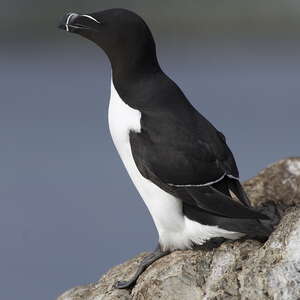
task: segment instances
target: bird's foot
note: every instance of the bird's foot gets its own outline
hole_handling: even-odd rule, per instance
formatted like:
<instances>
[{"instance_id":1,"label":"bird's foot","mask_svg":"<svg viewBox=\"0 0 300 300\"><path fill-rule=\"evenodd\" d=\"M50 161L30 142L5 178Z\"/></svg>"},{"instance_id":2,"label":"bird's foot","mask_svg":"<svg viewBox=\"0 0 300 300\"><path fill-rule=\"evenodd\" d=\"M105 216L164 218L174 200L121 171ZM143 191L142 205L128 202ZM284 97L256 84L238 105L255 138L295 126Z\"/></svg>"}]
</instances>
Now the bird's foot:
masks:
<instances>
[{"instance_id":1,"label":"bird's foot","mask_svg":"<svg viewBox=\"0 0 300 300\"><path fill-rule=\"evenodd\" d=\"M136 281L134 280L131 280L127 281L118 281L114 284L114 288L119 289L125 289L130 288L134 285Z\"/></svg>"},{"instance_id":2,"label":"bird's foot","mask_svg":"<svg viewBox=\"0 0 300 300\"><path fill-rule=\"evenodd\" d=\"M154 252L144 258L140 264L135 274L130 280L126 281L117 281L114 285L115 288L119 289L123 289L132 288L135 284L140 275L144 272L147 267L160 258L170 253L169 251L162 251L159 245Z\"/></svg>"}]
</instances>

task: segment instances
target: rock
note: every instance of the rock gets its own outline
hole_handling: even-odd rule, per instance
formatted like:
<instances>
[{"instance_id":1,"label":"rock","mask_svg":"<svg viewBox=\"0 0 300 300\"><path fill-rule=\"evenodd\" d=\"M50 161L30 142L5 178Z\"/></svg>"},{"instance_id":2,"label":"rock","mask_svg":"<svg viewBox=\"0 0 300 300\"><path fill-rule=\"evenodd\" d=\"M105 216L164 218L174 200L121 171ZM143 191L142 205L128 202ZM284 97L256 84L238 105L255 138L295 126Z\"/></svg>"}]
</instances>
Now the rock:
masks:
<instances>
[{"instance_id":1,"label":"rock","mask_svg":"<svg viewBox=\"0 0 300 300\"><path fill-rule=\"evenodd\" d=\"M182 251L176 251L152 264L141 276L132 290L118 290L113 288L113 284L118 280L125 280L131 277L146 252L118 266L114 267L95 283L71 289L60 296L57 300L103 300L128 299L141 300L152 299L176 300L211 299L217 300L232 299L257 299L292 300L300 299L300 179L300 158L289 158L278 162L261 171L257 176L247 181L244 185L253 205L273 217L274 224L280 222L265 244L252 240L225 241L219 248Z\"/></svg>"}]
</instances>

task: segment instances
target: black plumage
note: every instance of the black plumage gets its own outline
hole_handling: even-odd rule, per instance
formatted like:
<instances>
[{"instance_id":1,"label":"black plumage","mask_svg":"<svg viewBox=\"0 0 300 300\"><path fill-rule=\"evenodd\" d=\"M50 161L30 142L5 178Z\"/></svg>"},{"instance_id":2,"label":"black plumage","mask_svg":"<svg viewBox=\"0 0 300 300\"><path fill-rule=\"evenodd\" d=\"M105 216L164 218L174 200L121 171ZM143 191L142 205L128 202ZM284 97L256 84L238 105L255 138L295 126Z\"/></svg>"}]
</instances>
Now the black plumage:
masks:
<instances>
[{"instance_id":1,"label":"black plumage","mask_svg":"<svg viewBox=\"0 0 300 300\"><path fill-rule=\"evenodd\" d=\"M213 237L239 238L245 234L253 238L264 240L272 231L261 223L268 217L253 208L239 180L239 172L232 153L227 144L225 136L194 108L181 90L161 69L157 59L155 43L150 30L142 18L132 12L122 9L113 9L84 15L67 13L59 26L68 31L76 33L94 42L104 50L110 61L112 69L112 117L110 125L114 142L129 174L149 209L159 233L159 248L142 262L135 276L127 282L118 283L117 288L126 288L133 285L142 271L155 260L175 249L187 249L194 243L201 244ZM126 114L126 122L121 123L124 128L117 126L121 113ZM201 101L201 89L199 89L199 98ZM215 109L222 109L222 103ZM232 198L233 193L237 199Z\"/></svg>"}]
</instances>

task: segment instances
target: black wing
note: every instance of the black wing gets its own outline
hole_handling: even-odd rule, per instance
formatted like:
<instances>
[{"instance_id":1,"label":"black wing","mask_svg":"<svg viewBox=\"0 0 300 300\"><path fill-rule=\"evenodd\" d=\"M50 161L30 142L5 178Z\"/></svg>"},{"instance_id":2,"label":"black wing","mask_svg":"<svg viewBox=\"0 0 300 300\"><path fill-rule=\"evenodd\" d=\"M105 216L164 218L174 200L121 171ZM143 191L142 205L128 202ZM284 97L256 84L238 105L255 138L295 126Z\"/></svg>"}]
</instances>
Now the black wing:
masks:
<instances>
[{"instance_id":1,"label":"black wing","mask_svg":"<svg viewBox=\"0 0 300 300\"><path fill-rule=\"evenodd\" d=\"M196 121L191 118L191 123L184 125L180 119L168 116L166 122L158 122L143 115L141 133L130 132L130 140L132 152L136 164L142 175L165 190L178 196L186 203L216 215L232 218L266 219L265 216L233 200L230 195L229 190L230 188L244 204L248 206L249 201L238 180L238 172L234 158L226 143L224 136L219 132L203 117L198 115Z\"/></svg>"},{"instance_id":2,"label":"black wing","mask_svg":"<svg viewBox=\"0 0 300 300\"><path fill-rule=\"evenodd\" d=\"M141 159L151 167L152 172L158 176L163 182L175 185L199 185L217 181L226 174L236 178L240 176L233 156L229 148L226 143L224 135L218 131L201 115L191 107L188 106L181 110L178 116L178 107L174 112L170 109L156 112L154 116L142 115L142 129L141 133L131 133L131 143L134 157Z\"/></svg>"}]
</instances>

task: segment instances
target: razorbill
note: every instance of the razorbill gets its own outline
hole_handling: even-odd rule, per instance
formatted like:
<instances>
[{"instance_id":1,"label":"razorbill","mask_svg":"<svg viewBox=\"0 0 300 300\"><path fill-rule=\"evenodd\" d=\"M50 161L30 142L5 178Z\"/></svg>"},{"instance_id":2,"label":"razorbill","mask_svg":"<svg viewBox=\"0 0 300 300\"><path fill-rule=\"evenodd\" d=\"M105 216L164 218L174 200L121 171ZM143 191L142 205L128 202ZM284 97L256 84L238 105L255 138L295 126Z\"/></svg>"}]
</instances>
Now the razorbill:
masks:
<instances>
[{"instance_id":1,"label":"razorbill","mask_svg":"<svg viewBox=\"0 0 300 300\"><path fill-rule=\"evenodd\" d=\"M239 173L233 155L228 146L224 135L219 131L195 109L178 86L163 72L157 60L155 43L149 28L139 15L124 9L110 9L104 11L86 14L68 13L64 15L59 27L67 31L78 34L92 41L102 48L109 58L112 68L111 91L108 115L110 132L116 148L133 182L149 210L159 234L159 241L157 249L143 260L132 279L115 284L118 289L132 287L145 268L159 258L176 249L188 249L196 245L200 245L212 238L219 237L230 239L238 239L245 235L255 238L265 239L271 232L259 220L268 219L265 215L251 208L249 200L239 181ZM233 199L230 191L236 196L239 202Z\"/></svg>"}]
</instances>

